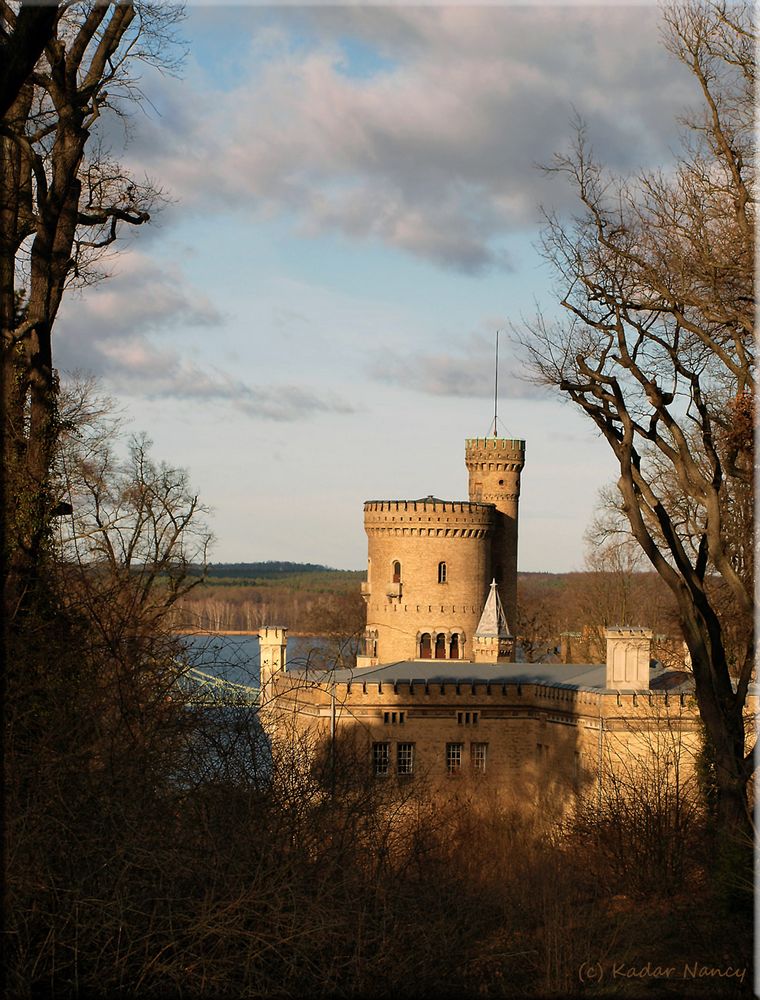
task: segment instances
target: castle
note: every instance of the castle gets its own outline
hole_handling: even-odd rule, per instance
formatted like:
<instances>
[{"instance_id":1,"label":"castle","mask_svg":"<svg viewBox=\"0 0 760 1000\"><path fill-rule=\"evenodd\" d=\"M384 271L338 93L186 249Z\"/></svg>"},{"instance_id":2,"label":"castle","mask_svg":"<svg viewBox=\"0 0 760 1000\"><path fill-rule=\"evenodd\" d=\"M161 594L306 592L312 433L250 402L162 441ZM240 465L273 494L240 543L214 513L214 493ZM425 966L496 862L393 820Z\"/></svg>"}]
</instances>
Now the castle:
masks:
<instances>
[{"instance_id":1,"label":"castle","mask_svg":"<svg viewBox=\"0 0 760 1000\"><path fill-rule=\"evenodd\" d=\"M464 458L469 476L469 500L451 501L429 496L415 500L372 500L364 504L364 520L368 541L368 575L362 590L367 609L366 630L355 668L317 671L287 665L287 629L273 626L260 630L262 721L275 739L289 739L306 732L329 741L349 732L376 777L423 775L436 783L466 776L501 790L521 789L535 802L537 792L562 800L591 787L601 790L603 777L618 761L680 768L681 759L693 759L700 747L700 725L689 674L650 665L652 631L630 627L608 628L605 664L532 664L515 662L519 480L525 463L525 442L495 437L467 439Z\"/></svg>"},{"instance_id":2,"label":"castle","mask_svg":"<svg viewBox=\"0 0 760 1000\"><path fill-rule=\"evenodd\" d=\"M518 514L520 479L525 459L525 441L495 438L470 439L466 443L465 460L469 475L469 501L445 501L431 496L418 500L368 501L364 506L364 520L368 541L368 575L362 590L367 606L367 626L364 649L357 659L357 668L414 659L489 660L507 657L514 651L507 625L516 619ZM477 631L490 593L499 627L497 636Z\"/></svg>"}]
</instances>

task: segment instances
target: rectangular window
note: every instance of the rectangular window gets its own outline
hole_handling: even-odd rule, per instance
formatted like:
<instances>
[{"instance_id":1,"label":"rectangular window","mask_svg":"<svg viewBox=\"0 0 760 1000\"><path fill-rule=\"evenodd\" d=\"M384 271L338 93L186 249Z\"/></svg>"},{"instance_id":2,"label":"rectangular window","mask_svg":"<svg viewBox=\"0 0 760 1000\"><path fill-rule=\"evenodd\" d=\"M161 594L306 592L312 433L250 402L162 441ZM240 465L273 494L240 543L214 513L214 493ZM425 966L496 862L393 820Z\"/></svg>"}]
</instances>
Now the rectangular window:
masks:
<instances>
[{"instance_id":1,"label":"rectangular window","mask_svg":"<svg viewBox=\"0 0 760 1000\"><path fill-rule=\"evenodd\" d=\"M461 769L462 761L463 743L448 743L446 746L446 759L447 771L451 774L456 773Z\"/></svg>"},{"instance_id":2,"label":"rectangular window","mask_svg":"<svg viewBox=\"0 0 760 1000\"><path fill-rule=\"evenodd\" d=\"M471 764L473 770L485 774L486 766L488 743L471 743Z\"/></svg>"},{"instance_id":3,"label":"rectangular window","mask_svg":"<svg viewBox=\"0 0 760 1000\"><path fill-rule=\"evenodd\" d=\"M399 743L397 746L397 774L412 774L414 765L414 743Z\"/></svg>"},{"instance_id":4,"label":"rectangular window","mask_svg":"<svg viewBox=\"0 0 760 1000\"><path fill-rule=\"evenodd\" d=\"M538 763L542 763L546 761L548 757L549 751L549 746L545 744L537 743L536 746L536 759Z\"/></svg>"},{"instance_id":5,"label":"rectangular window","mask_svg":"<svg viewBox=\"0 0 760 1000\"><path fill-rule=\"evenodd\" d=\"M465 725L478 724L479 718L479 712L476 711L472 712L461 712L457 712L457 721L459 725Z\"/></svg>"},{"instance_id":6,"label":"rectangular window","mask_svg":"<svg viewBox=\"0 0 760 1000\"><path fill-rule=\"evenodd\" d=\"M389 773L390 753L390 743L384 742L373 743L373 769L375 775L386 775Z\"/></svg>"}]
</instances>

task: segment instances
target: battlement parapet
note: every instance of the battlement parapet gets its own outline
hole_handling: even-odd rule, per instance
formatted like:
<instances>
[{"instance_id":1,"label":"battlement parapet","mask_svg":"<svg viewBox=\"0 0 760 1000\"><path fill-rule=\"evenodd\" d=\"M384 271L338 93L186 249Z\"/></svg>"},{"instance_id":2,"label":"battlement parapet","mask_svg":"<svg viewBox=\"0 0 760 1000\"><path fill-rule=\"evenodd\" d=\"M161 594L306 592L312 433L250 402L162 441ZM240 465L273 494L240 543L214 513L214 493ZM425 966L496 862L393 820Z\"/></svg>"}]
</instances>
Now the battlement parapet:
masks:
<instances>
[{"instance_id":1,"label":"battlement parapet","mask_svg":"<svg viewBox=\"0 0 760 1000\"><path fill-rule=\"evenodd\" d=\"M468 439L465 442L467 451L478 449L493 451L501 450L518 451L525 453L525 440L519 439L511 439L492 437Z\"/></svg>"},{"instance_id":2,"label":"battlement parapet","mask_svg":"<svg viewBox=\"0 0 760 1000\"><path fill-rule=\"evenodd\" d=\"M365 530L368 536L389 535L420 537L483 538L492 531L496 518L496 505L464 501L419 501L367 501L364 506Z\"/></svg>"},{"instance_id":3,"label":"battlement parapet","mask_svg":"<svg viewBox=\"0 0 760 1000\"><path fill-rule=\"evenodd\" d=\"M492 516L494 504L466 501L449 501L424 499L422 500L375 500L365 501L364 506L365 515L370 512L381 513L390 513L441 514L460 514L479 515L485 517Z\"/></svg>"},{"instance_id":4,"label":"battlement parapet","mask_svg":"<svg viewBox=\"0 0 760 1000\"><path fill-rule=\"evenodd\" d=\"M486 709L492 707L564 712L591 717L657 716L661 713L695 714L697 710L693 694L688 692L600 690L559 684L523 683L513 681L455 680L414 679L377 681L355 679L332 683L328 680L300 679L291 674L278 684L278 695L286 697L308 692L309 702L329 704L333 697L339 705L415 708L430 705Z\"/></svg>"},{"instance_id":5,"label":"battlement parapet","mask_svg":"<svg viewBox=\"0 0 760 1000\"><path fill-rule=\"evenodd\" d=\"M519 477L525 463L524 442L518 440L496 439L470 439L466 441L465 464L471 477L480 474L509 473L511 483L519 489ZM483 494L479 494L474 498L482 502L488 498ZM502 491L498 490L496 496L500 496ZM500 482L500 486L506 485Z\"/></svg>"},{"instance_id":6,"label":"battlement parapet","mask_svg":"<svg viewBox=\"0 0 760 1000\"><path fill-rule=\"evenodd\" d=\"M525 464L525 442L519 439L477 438L466 440L465 453L465 465L471 473L476 470L520 472Z\"/></svg>"}]
</instances>

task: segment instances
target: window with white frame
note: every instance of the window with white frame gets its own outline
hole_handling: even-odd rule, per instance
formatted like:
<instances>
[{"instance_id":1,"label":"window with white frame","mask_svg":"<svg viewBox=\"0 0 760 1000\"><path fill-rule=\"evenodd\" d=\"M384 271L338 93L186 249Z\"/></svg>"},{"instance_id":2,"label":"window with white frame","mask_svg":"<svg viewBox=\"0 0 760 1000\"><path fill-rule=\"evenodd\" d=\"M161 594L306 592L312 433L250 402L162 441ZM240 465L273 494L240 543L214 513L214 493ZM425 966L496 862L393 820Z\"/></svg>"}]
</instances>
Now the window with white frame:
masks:
<instances>
[{"instance_id":1,"label":"window with white frame","mask_svg":"<svg viewBox=\"0 0 760 1000\"><path fill-rule=\"evenodd\" d=\"M385 775L389 774L390 758L390 743L386 742L375 742L373 745L373 771L376 776Z\"/></svg>"},{"instance_id":2,"label":"window with white frame","mask_svg":"<svg viewBox=\"0 0 760 1000\"><path fill-rule=\"evenodd\" d=\"M488 743L471 743L471 765L473 770L485 774L488 748Z\"/></svg>"},{"instance_id":3,"label":"window with white frame","mask_svg":"<svg viewBox=\"0 0 760 1000\"><path fill-rule=\"evenodd\" d=\"M462 757L464 744L460 743L448 743L446 746L446 760L447 772L450 774L458 773L461 769L462 763Z\"/></svg>"},{"instance_id":4,"label":"window with white frame","mask_svg":"<svg viewBox=\"0 0 760 1000\"><path fill-rule=\"evenodd\" d=\"M412 774L414 766L414 743L398 743L397 748L397 773L401 775L406 774Z\"/></svg>"}]
</instances>

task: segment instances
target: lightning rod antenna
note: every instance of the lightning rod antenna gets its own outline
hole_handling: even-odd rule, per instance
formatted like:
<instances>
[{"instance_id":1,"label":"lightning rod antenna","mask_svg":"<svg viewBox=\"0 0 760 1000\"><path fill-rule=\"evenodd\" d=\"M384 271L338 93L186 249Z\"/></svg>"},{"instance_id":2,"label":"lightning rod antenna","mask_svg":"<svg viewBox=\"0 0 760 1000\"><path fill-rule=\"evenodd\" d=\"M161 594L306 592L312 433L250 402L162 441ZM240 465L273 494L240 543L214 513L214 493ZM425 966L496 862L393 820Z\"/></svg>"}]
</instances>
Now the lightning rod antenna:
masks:
<instances>
[{"instance_id":1,"label":"lightning rod antenna","mask_svg":"<svg viewBox=\"0 0 760 1000\"><path fill-rule=\"evenodd\" d=\"M497 427L498 392L498 364L499 342L499 331L497 328L496 335L495 362L495 377L494 400L494 411L493 434L494 438L498 436Z\"/></svg>"}]
</instances>

